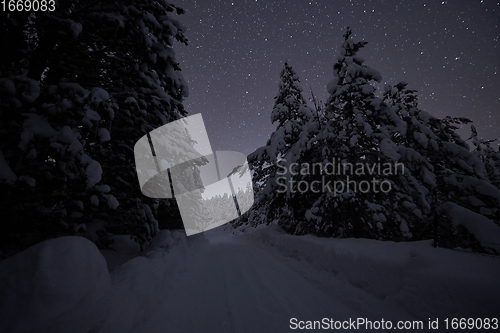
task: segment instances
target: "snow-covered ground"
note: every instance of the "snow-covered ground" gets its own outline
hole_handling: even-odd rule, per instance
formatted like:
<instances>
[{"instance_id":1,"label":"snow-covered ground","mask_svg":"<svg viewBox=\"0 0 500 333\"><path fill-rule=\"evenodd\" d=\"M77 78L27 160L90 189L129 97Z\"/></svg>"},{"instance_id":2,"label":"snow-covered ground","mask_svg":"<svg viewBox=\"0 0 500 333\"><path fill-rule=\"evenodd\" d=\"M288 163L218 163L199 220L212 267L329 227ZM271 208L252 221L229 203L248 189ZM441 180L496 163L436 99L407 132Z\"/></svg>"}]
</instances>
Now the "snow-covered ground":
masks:
<instances>
[{"instance_id":1,"label":"snow-covered ground","mask_svg":"<svg viewBox=\"0 0 500 333\"><path fill-rule=\"evenodd\" d=\"M64 237L41 243L0 263L0 332L296 332L289 327L306 326L308 321L337 320L345 323L365 319L377 322L390 320L394 329L399 321L422 321L424 329L402 330L408 332L444 331L445 318L492 318L500 314L500 258L431 247L430 242L402 243L384 242L362 239L322 239L311 236L291 236L284 233L275 225L265 227L223 231L224 227L186 238L183 231L159 233L148 250L137 256L100 251L88 240L78 237ZM439 319L439 330L429 330L429 319Z\"/></svg>"}]
</instances>

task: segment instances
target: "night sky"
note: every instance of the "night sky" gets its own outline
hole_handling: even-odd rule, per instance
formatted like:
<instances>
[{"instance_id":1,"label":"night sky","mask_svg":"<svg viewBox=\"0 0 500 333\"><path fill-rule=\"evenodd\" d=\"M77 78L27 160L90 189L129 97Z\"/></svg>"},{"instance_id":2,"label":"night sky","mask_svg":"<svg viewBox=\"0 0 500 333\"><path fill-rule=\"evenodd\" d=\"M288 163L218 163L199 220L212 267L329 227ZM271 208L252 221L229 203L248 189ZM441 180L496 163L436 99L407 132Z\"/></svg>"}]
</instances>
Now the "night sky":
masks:
<instances>
[{"instance_id":1,"label":"night sky","mask_svg":"<svg viewBox=\"0 0 500 333\"><path fill-rule=\"evenodd\" d=\"M248 154L265 143L276 124L271 124L270 115L278 89L279 75L286 60L299 74L305 99L310 100L310 86L318 99L323 101L327 99L326 85L333 77L333 65L336 61L345 27L350 25L356 38L370 42L359 54L366 59L365 64L377 70L383 75L383 83L409 82L408 88L419 90L420 108L438 117L451 116L464 116L473 120L481 136L486 139L500 138L500 55L499 40L500 2L492 0L430 1L355 1L343 0L305 1L301 0L279 1L249 0L217 1L185 0L174 3L186 10L186 14L178 17L187 27L188 46L175 44L177 57L189 86L190 94L183 104L190 115L202 112L213 150L234 150ZM470 132L460 132L468 137Z\"/></svg>"}]
</instances>

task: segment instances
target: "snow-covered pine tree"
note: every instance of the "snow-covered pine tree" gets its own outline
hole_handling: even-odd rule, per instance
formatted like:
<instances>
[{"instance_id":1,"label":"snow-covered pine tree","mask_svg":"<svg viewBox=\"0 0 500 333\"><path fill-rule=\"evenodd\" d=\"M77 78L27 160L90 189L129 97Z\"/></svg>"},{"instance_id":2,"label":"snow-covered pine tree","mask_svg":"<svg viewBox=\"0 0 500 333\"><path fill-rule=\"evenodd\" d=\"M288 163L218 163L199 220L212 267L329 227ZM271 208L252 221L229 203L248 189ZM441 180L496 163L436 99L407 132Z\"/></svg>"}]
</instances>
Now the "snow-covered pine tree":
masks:
<instances>
[{"instance_id":1,"label":"snow-covered pine tree","mask_svg":"<svg viewBox=\"0 0 500 333\"><path fill-rule=\"evenodd\" d=\"M61 45L75 42L79 26L72 19L60 20L60 16L41 13L26 15L14 13L2 22L2 30L8 35L22 37L23 42L14 43L10 54L18 55L19 59L12 57L7 62L0 64L0 112L2 131L2 164L0 181L5 198L0 203L4 216L1 235L5 237L1 249L2 255L9 255L43 239L76 232L82 227L81 219L84 206L83 198L101 179L102 170L100 164L89 156L84 148L86 131L83 127L82 117L88 116L87 122L91 127L97 124L98 113L84 107L91 104L90 99L101 100L101 90L90 91L73 82L61 81L59 85L47 84L43 69L37 73L35 63L41 64L43 60L49 61L55 52L54 45L44 50L45 39L61 37L59 41Z\"/></svg>"},{"instance_id":2,"label":"snow-covered pine tree","mask_svg":"<svg viewBox=\"0 0 500 333\"><path fill-rule=\"evenodd\" d=\"M344 189L339 186L338 191L325 191L316 197L305 213L307 229L300 226L300 230L331 236L348 237L352 236L391 239L401 239L401 232L390 213L394 194L380 192L380 184L384 181L391 181L393 175L363 174L354 172L358 163L365 165L382 165L396 162L398 157L394 150L395 145L385 129L386 121L382 112L383 104L381 99L375 96L375 83L381 80L380 74L375 70L365 65L363 59L357 55L358 51L366 45L365 41L355 42L351 39L352 32L348 27L342 44L341 53L334 66L334 79L329 82L327 87L330 96L326 104L325 121L316 137L317 143L308 163L321 163L326 167L327 163L339 164L348 166L329 180L342 182ZM357 185L363 184L363 190L346 186L350 182ZM365 189L369 182L371 188ZM311 183L312 178L307 182Z\"/></svg>"},{"instance_id":3,"label":"snow-covered pine tree","mask_svg":"<svg viewBox=\"0 0 500 333\"><path fill-rule=\"evenodd\" d=\"M298 148L304 145L303 141L307 138L314 127L311 123L316 119L316 112L308 106L303 96L299 78L295 71L286 61L280 76L279 90L271 114L272 123L277 122L277 127L264 147L260 147L248 157L252 167L252 172L256 193L255 203L248 219L254 223L270 222L281 215L285 218L290 218L291 212L291 201L290 193L280 190L277 179L283 176L279 174L279 169L276 164L289 165L297 161L300 156L301 152Z\"/></svg>"},{"instance_id":4,"label":"snow-covered pine tree","mask_svg":"<svg viewBox=\"0 0 500 333\"><path fill-rule=\"evenodd\" d=\"M474 147L474 154L484 163L486 170L487 177L494 186L500 189L500 149L495 150L490 143L496 142L497 139L490 140L486 140L478 137L477 131L474 125L471 125L471 137L467 140L471 140Z\"/></svg>"},{"instance_id":5,"label":"snow-covered pine tree","mask_svg":"<svg viewBox=\"0 0 500 333\"><path fill-rule=\"evenodd\" d=\"M109 141L109 146L101 148L95 152L103 162L103 180L110 184L121 207L111 216L105 216L101 219L106 221L108 231L118 234L134 234L140 243L146 242L158 229L158 215L162 220L162 228L182 228L182 224L175 201L144 198L137 185L134 163L133 146L138 139L155 128L178 119L186 114L181 102L188 94L188 88L180 72L173 48L174 41L188 44L183 34L185 28L172 14L182 14L184 10L164 1L159 2L147 0L142 2L127 1L108 7L98 10L98 15L92 16L89 23L99 28L91 30L87 36L90 46L98 43L102 46L96 49L95 53L105 55L101 61L101 71L104 77L103 88L107 90L119 108L109 126L110 132L113 139Z\"/></svg>"},{"instance_id":6,"label":"snow-covered pine tree","mask_svg":"<svg viewBox=\"0 0 500 333\"><path fill-rule=\"evenodd\" d=\"M157 217L162 206L168 208L165 201L145 198L139 190L134 165L133 146L138 139L153 129L185 115L181 102L187 95L187 87L183 79L172 48L174 41L187 42L183 34L184 28L171 14L181 14L183 10L164 1L148 1L138 3L133 1L66 2L50 13L39 12L29 15L11 14L1 25L3 41L9 40L10 36L23 36L23 42L13 43L12 53L21 57L11 57L0 65L0 79L2 139L0 162L2 191L7 194L6 200L2 200L1 207L8 217L2 221L3 236L7 236L8 242L2 242L3 256L41 240L63 234L83 234L102 246L108 245L107 236L111 234L132 234L142 244L155 233L158 227ZM172 222L181 223L175 205L170 205L171 211L162 214Z\"/></svg>"},{"instance_id":7,"label":"snow-covered pine tree","mask_svg":"<svg viewBox=\"0 0 500 333\"><path fill-rule=\"evenodd\" d=\"M427 173L432 167L428 160L416 153L420 149L419 136L415 136L412 131L420 116L418 108L418 98L415 90L407 89L407 82L400 82L393 87L389 85L384 88L382 112L387 120L387 130L392 140L397 146L397 152L400 157L398 162L404 164L404 173L399 174L395 182L393 190L397 191L397 202L394 203L393 212L394 217L400 224L400 229L410 240L420 233L430 207L425 198L429 191L424 185ZM425 117L428 113L421 113Z\"/></svg>"},{"instance_id":8,"label":"snow-covered pine tree","mask_svg":"<svg viewBox=\"0 0 500 333\"><path fill-rule=\"evenodd\" d=\"M299 78L295 70L286 61L284 64L284 68L280 74L279 94L275 97L275 101L273 109L271 113L271 119L272 123L277 122L277 127L284 127L285 122L294 120L303 123L307 122L309 119L307 114L301 111L301 107L307 104L302 94L303 89L301 87ZM297 137L297 133L292 133L292 138Z\"/></svg>"},{"instance_id":9,"label":"snow-covered pine tree","mask_svg":"<svg viewBox=\"0 0 500 333\"><path fill-rule=\"evenodd\" d=\"M470 123L469 119L447 117L443 119L436 118L419 109L415 91L406 88L407 83L400 83L393 87L387 87L384 96L384 102L389 106L385 111L388 117L393 120L394 125L389 129L394 141L398 144L397 153L401 156L399 161L405 164L405 175L399 180L406 191L401 205L410 209L412 214L399 212L413 234L413 239L421 239L434 238L439 241L440 246L453 247L459 246L470 247L480 251L484 250L470 233L462 227L456 227L447 219L443 204L453 202L481 214L498 221L498 212L496 208L500 202L500 193L492 187L485 171L484 163L471 152L467 144L455 131L458 124Z\"/></svg>"}]
</instances>

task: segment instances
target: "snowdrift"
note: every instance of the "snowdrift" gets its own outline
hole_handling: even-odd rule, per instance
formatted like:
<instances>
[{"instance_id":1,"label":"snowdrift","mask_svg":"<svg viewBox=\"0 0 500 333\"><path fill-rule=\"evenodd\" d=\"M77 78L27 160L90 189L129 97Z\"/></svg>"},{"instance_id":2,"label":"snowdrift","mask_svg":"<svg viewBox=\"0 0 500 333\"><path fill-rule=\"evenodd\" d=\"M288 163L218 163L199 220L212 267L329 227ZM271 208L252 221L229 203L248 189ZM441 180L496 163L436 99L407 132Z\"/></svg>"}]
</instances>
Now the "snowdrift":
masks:
<instances>
[{"instance_id":1,"label":"snowdrift","mask_svg":"<svg viewBox=\"0 0 500 333\"><path fill-rule=\"evenodd\" d=\"M104 258L93 243L83 237L62 237L40 243L0 263L0 324L0 332L88 332L106 318L109 309L112 287L109 272Z\"/></svg>"},{"instance_id":2,"label":"snowdrift","mask_svg":"<svg viewBox=\"0 0 500 333\"><path fill-rule=\"evenodd\" d=\"M276 224L254 228L240 228L240 237L274 248L284 255L311 265L319 272L327 272L332 273L336 281L343 281L359 290L363 291L386 304L394 303L416 318L426 321L428 318L465 317L497 317L500 306L500 285L498 281L500 274L500 257L486 256L470 253L432 247L432 241L402 242L379 241L367 239L342 239L320 238L311 235L293 236L286 233ZM391 316L387 309L382 308L379 312L387 318ZM352 295L346 294L338 297L345 297L346 303ZM372 313L372 309L365 310Z\"/></svg>"}]
</instances>

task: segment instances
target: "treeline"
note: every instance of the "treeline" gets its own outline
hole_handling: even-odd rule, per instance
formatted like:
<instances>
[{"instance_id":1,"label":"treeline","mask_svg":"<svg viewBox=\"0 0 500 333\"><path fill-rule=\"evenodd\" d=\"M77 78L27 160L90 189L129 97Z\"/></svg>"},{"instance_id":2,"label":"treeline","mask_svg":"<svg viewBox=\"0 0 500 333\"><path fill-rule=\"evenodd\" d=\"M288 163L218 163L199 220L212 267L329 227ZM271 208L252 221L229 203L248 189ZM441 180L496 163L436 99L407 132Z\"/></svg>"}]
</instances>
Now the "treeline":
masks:
<instances>
[{"instance_id":1,"label":"treeline","mask_svg":"<svg viewBox=\"0 0 500 333\"><path fill-rule=\"evenodd\" d=\"M237 224L277 223L292 234L312 234L328 237L363 237L393 241L435 239L435 245L450 247L464 247L479 251L495 251L479 241L472 231L452 221L448 210L455 204L486 217L498 226L500 219L500 153L491 146L491 142L480 139L472 124L472 137L465 141L455 131L460 125L472 123L468 118L445 117L441 119L431 115L419 108L416 91L408 88L408 84L403 82L377 89L382 77L377 71L367 66L357 52L367 43L353 40L351 30L347 29L340 49L340 53L333 67L334 76L327 86L329 97L325 104L320 103L313 97L314 107L310 107L304 98L297 74L289 64L285 63L270 120L278 125L266 144L249 155L256 192L256 204Z\"/></svg>"}]
</instances>

